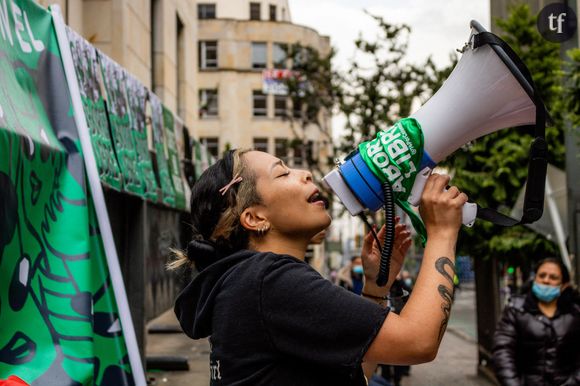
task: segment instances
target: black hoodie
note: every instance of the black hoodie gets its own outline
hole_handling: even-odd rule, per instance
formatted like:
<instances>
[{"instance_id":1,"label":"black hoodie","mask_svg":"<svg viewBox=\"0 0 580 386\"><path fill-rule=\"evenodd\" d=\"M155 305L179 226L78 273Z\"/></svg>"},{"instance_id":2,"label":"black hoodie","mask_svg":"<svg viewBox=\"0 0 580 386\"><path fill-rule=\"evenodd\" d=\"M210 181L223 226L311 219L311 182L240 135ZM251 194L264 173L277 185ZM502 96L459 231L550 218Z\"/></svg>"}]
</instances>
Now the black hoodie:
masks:
<instances>
[{"instance_id":1,"label":"black hoodie","mask_svg":"<svg viewBox=\"0 0 580 386\"><path fill-rule=\"evenodd\" d=\"M333 285L322 277L306 263L291 256L242 250L209 265L181 292L176 301L175 312L185 333L195 340L211 336L210 371L212 385L366 385L360 364L365 353L381 326L388 312L374 303Z\"/></svg>"}]
</instances>

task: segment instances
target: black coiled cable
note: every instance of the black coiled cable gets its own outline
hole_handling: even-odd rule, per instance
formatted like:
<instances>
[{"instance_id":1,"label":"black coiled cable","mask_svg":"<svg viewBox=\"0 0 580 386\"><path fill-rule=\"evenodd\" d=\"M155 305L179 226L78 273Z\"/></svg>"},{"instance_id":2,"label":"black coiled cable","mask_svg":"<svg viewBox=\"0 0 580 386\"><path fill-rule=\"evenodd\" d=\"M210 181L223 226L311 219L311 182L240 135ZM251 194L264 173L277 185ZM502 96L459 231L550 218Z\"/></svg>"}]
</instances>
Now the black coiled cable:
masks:
<instances>
[{"instance_id":1,"label":"black coiled cable","mask_svg":"<svg viewBox=\"0 0 580 386\"><path fill-rule=\"evenodd\" d=\"M390 264L395 234L395 217L394 198L392 188L388 182L384 182L382 185L383 194L384 198L385 224L386 231L383 246L381 250L381 256L379 272L376 282L378 286L384 286L387 284L390 272Z\"/></svg>"},{"instance_id":2,"label":"black coiled cable","mask_svg":"<svg viewBox=\"0 0 580 386\"><path fill-rule=\"evenodd\" d=\"M386 230L384 242L382 248L376 233L363 212L359 215L361 219L370 230L374 238L381 253L381 257L378 276L376 282L378 286L384 286L387 284L390 272L390 263L395 233L395 225L394 198L392 188L388 182L384 182L382 186L383 190L384 202L383 208L385 212L385 224Z\"/></svg>"}]
</instances>

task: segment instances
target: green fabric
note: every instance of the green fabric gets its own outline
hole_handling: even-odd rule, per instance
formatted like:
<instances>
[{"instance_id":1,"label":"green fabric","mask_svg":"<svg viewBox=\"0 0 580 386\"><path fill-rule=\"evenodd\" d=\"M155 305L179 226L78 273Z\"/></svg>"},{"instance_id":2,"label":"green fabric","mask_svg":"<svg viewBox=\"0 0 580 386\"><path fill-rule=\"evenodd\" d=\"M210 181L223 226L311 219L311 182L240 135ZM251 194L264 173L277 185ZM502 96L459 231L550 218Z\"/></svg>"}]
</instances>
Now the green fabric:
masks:
<instances>
[{"instance_id":1,"label":"green fabric","mask_svg":"<svg viewBox=\"0 0 580 386\"><path fill-rule=\"evenodd\" d=\"M127 353L95 213L85 176L83 157L59 50L50 14L32 1L19 0L10 2L0 1L2 15L0 41L0 380L15 374L30 384L46 386L81 385L126 385L133 384Z\"/></svg>"},{"instance_id":2,"label":"green fabric","mask_svg":"<svg viewBox=\"0 0 580 386\"><path fill-rule=\"evenodd\" d=\"M382 183L387 182L391 185L396 203L405 211L410 218L413 226L422 239L423 245L426 241L426 229L420 217L407 201L414 183L423 154L424 139L420 124L413 118L406 118L397 122L388 130L379 132L375 139L359 144L360 155L372 172Z\"/></svg>"}]
</instances>

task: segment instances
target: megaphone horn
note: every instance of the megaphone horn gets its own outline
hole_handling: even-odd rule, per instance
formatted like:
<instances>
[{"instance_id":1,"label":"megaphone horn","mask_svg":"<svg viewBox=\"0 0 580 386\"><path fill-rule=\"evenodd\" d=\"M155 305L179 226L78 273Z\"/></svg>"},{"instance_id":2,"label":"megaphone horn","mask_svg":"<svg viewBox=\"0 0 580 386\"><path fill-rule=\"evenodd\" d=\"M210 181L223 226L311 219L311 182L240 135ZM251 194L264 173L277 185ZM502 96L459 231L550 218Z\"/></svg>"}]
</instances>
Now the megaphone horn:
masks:
<instances>
[{"instance_id":1,"label":"megaphone horn","mask_svg":"<svg viewBox=\"0 0 580 386\"><path fill-rule=\"evenodd\" d=\"M548 115L530 74L525 65L507 44L495 35L486 31L477 21L470 21L471 32L460 60L444 84L416 113L398 122L386 131L379 132L374 140L363 143L337 168L325 176L324 180L341 200L351 215L359 215L367 209L377 211L385 203L384 183L389 183L397 204L408 213L416 229L422 236L426 236L422 223L410 206L418 205L426 181L435 166L454 151L471 141L504 128L520 126L535 126L535 138L532 144L528 174L534 181L528 181L523 216L519 221L490 209L480 208L476 203L466 203L463 209L463 223L468 226L472 225L477 217L505 226L534 222L542 216L544 185L547 163L547 147L545 141L545 126Z\"/></svg>"}]
</instances>

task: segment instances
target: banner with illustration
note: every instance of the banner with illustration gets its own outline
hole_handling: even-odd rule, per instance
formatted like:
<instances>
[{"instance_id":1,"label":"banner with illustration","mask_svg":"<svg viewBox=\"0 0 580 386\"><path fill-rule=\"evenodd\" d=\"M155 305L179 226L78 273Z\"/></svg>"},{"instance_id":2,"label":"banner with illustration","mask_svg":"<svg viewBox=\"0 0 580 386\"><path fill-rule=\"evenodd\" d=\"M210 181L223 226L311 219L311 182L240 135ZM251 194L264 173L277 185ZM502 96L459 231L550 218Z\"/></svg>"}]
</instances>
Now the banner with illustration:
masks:
<instances>
[{"instance_id":1,"label":"banner with illustration","mask_svg":"<svg viewBox=\"0 0 580 386\"><path fill-rule=\"evenodd\" d=\"M31 0L0 1L0 203L0 380L14 374L32 385L45 386L110 385L133 385L134 381L127 355L127 350L103 250L102 241L90 192L86 183L84 164L69 93L50 14ZM101 168L115 176L114 167L108 166Z\"/></svg>"},{"instance_id":2,"label":"banner with illustration","mask_svg":"<svg viewBox=\"0 0 580 386\"><path fill-rule=\"evenodd\" d=\"M161 199L164 204L173 207L175 206L175 191L173 186L171 173L169 167L168 150L167 152L165 129L164 131L165 119L163 112L163 106L159 98L151 92L149 92L149 100L151 109L152 129L153 141L158 175L161 187Z\"/></svg>"},{"instance_id":3,"label":"banner with illustration","mask_svg":"<svg viewBox=\"0 0 580 386\"><path fill-rule=\"evenodd\" d=\"M67 34L69 41L84 110L90 131L92 144L96 157L97 165L102 183L118 191L122 189L122 179L113 144L110 134L105 103L101 90L101 72L98 61L98 57L96 49L76 32L67 27Z\"/></svg>"},{"instance_id":4,"label":"banner with illustration","mask_svg":"<svg viewBox=\"0 0 580 386\"><path fill-rule=\"evenodd\" d=\"M130 115L131 132L136 153L137 161L137 169L142 180L144 192L143 193L145 198L154 202L158 202L158 186L155 175L153 165L149 152L147 125L148 118L146 112L146 106L148 102L148 91L143 84L125 70L125 85Z\"/></svg>"},{"instance_id":5,"label":"banner with illustration","mask_svg":"<svg viewBox=\"0 0 580 386\"><path fill-rule=\"evenodd\" d=\"M101 71L106 92L106 104L115 150L123 178L123 191L144 197L144 186L139 173L138 162L138 158L131 122L130 111L125 88L126 80L125 72L123 68L102 52L98 51L99 60L101 67Z\"/></svg>"},{"instance_id":6,"label":"banner with illustration","mask_svg":"<svg viewBox=\"0 0 580 386\"><path fill-rule=\"evenodd\" d=\"M175 207L178 209L185 210L185 195L182 176L181 175L180 159L177 146L175 130L176 124L173 113L163 105L163 118L166 137L167 158L168 160L169 170L175 194Z\"/></svg>"}]
</instances>

